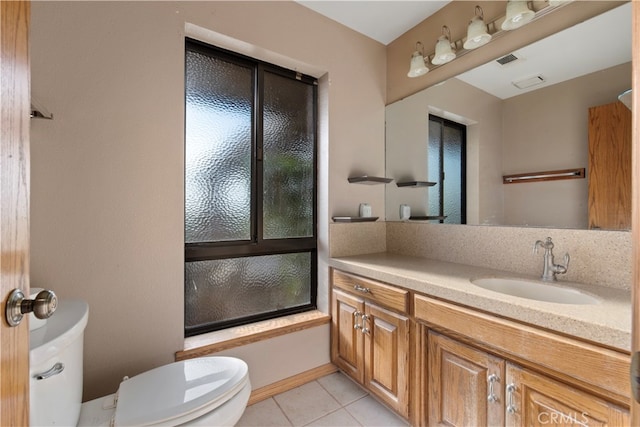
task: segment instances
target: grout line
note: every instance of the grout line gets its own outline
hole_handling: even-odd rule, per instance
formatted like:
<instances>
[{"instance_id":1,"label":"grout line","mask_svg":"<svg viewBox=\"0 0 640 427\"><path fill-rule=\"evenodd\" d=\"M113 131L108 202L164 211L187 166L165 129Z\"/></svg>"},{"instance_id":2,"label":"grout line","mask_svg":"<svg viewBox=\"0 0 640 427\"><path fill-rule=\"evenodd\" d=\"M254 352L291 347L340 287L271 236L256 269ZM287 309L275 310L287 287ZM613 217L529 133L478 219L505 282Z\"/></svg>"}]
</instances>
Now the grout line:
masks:
<instances>
[{"instance_id":1,"label":"grout line","mask_svg":"<svg viewBox=\"0 0 640 427\"><path fill-rule=\"evenodd\" d=\"M348 405L345 405L344 410L362 427L366 427L365 423L364 425L346 406ZM371 396L367 393L366 395L359 398L348 404L351 405L359 401L368 397L370 397ZM387 410L387 407L383 409Z\"/></svg>"},{"instance_id":2,"label":"grout line","mask_svg":"<svg viewBox=\"0 0 640 427\"><path fill-rule=\"evenodd\" d=\"M342 407L340 407L321 416L316 419L313 420L306 424L304 425L307 426L316 421L329 415L337 412L341 410L344 410L360 427L364 427L346 408L341 406Z\"/></svg>"},{"instance_id":3,"label":"grout line","mask_svg":"<svg viewBox=\"0 0 640 427\"><path fill-rule=\"evenodd\" d=\"M323 386L321 382L316 380L316 381L320 386L323 389L339 404L339 408L324 415L318 418L319 419L339 411L339 410L343 410L361 427L365 427L346 407L370 395L366 390L362 389L358 384L354 382L365 394L351 401L342 404L327 388ZM345 379L351 382L353 381L345 375ZM344 375L338 371L337 374ZM311 423L310 421L307 425Z\"/></svg>"},{"instance_id":4,"label":"grout line","mask_svg":"<svg viewBox=\"0 0 640 427\"><path fill-rule=\"evenodd\" d=\"M275 396L273 396L269 398L269 399L273 400L276 405L281 412L287 420L288 421L290 426L294 426L294 424L290 418L288 416L285 410L283 409L275 398Z\"/></svg>"},{"instance_id":5,"label":"grout line","mask_svg":"<svg viewBox=\"0 0 640 427\"><path fill-rule=\"evenodd\" d=\"M337 409L327 412L316 418L308 422L305 426L310 424L322 418L339 410L343 408L341 404L336 398L333 394L332 394L325 388L322 385L319 381L315 380L311 382L314 382L323 390L337 403L338 407Z\"/></svg>"},{"instance_id":6,"label":"grout line","mask_svg":"<svg viewBox=\"0 0 640 427\"><path fill-rule=\"evenodd\" d=\"M354 381L349 377L344 374L340 371L336 371L338 372L329 375L335 375L337 374L344 377L344 379L358 387L365 395L358 397L351 401L341 404L335 396L326 388L320 382L316 380L320 386L336 400L342 407L346 409L346 406L351 404L359 400L363 397L367 397L370 393L359 384Z\"/></svg>"}]
</instances>

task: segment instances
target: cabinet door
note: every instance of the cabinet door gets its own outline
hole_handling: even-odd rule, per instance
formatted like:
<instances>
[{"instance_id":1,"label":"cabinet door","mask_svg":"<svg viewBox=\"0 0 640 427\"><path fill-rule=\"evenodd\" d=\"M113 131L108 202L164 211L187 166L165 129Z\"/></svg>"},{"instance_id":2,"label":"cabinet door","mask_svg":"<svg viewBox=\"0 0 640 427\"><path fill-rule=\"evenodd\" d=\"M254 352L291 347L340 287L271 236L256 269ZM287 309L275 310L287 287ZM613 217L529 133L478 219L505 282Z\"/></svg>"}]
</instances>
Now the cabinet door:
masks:
<instances>
[{"instance_id":1,"label":"cabinet door","mask_svg":"<svg viewBox=\"0 0 640 427\"><path fill-rule=\"evenodd\" d=\"M409 342L410 322L408 318L372 304L367 303L365 307L364 338L365 379L364 384L370 391L384 401L405 418L409 416Z\"/></svg>"},{"instance_id":2,"label":"cabinet door","mask_svg":"<svg viewBox=\"0 0 640 427\"><path fill-rule=\"evenodd\" d=\"M589 228L618 229L628 230L631 226L631 114L630 110L619 101L615 103L589 108L589 152L588 185L589 193L588 200Z\"/></svg>"},{"instance_id":3,"label":"cabinet door","mask_svg":"<svg viewBox=\"0 0 640 427\"><path fill-rule=\"evenodd\" d=\"M506 426L546 426L550 425L613 426L629 425L629 411L590 394L563 384L544 376L508 363L507 370L505 401L507 407Z\"/></svg>"},{"instance_id":4,"label":"cabinet door","mask_svg":"<svg viewBox=\"0 0 640 427\"><path fill-rule=\"evenodd\" d=\"M331 354L333 363L353 378L361 383L364 381L363 338L361 330L362 320L362 316L364 313L364 299L333 289L332 303Z\"/></svg>"},{"instance_id":5,"label":"cabinet door","mask_svg":"<svg viewBox=\"0 0 640 427\"><path fill-rule=\"evenodd\" d=\"M504 406L503 395L505 362L501 359L431 331L428 332L428 425L433 426L493 426L504 425Z\"/></svg>"}]
</instances>

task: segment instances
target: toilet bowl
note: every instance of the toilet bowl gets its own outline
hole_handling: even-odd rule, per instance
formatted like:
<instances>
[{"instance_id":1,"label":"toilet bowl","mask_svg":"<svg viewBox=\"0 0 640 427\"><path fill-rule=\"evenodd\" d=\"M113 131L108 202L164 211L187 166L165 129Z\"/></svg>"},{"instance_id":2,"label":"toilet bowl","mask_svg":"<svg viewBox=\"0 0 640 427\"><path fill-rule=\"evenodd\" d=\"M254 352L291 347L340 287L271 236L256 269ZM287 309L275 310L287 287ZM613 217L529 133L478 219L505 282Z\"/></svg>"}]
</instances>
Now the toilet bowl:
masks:
<instances>
[{"instance_id":1,"label":"toilet bowl","mask_svg":"<svg viewBox=\"0 0 640 427\"><path fill-rule=\"evenodd\" d=\"M30 418L32 426L72 426L151 426L155 425L174 426L182 425L203 426L232 426L238 421L245 409L251 392L247 363L239 359L230 357L202 357L173 363L159 367L122 381L116 393L82 403L82 361L83 337L88 318L88 305L82 300L62 300L59 304L55 314L43 325L31 331L30 344Z\"/></svg>"}]
</instances>

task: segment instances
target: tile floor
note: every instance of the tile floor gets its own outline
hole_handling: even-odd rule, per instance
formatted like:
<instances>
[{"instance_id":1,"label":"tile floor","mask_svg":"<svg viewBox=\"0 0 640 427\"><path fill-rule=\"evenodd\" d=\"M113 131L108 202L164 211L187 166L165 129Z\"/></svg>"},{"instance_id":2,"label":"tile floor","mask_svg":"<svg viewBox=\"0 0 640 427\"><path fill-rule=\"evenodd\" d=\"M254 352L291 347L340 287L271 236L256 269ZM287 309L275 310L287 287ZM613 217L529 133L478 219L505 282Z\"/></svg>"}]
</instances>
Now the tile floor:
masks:
<instances>
[{"instance_id":1,"label":"tile floor","mask_svg":"<svg viewBox=\"0 0 640 427\"><path fill-rule=\"evenodd\" d=\"M337 427L360 426L406 427L408 424L389 410L343 374L338 372L308 383L255 404L248 407L236 426L240 427L293 426L316 426Z\"/></svg>"}]
</instances>

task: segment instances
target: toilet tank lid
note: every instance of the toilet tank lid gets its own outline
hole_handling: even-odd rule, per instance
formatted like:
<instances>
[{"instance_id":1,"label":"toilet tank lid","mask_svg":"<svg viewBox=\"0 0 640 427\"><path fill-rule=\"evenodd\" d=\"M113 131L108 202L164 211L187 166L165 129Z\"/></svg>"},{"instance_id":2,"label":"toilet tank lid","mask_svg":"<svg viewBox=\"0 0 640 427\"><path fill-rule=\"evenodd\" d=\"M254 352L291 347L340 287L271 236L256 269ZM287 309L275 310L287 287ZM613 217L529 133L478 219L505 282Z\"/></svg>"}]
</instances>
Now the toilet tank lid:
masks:
<instances>
[{"instance_id":1,"label":"toilet tank lid","mask_svg":"<svg viewBox=\"0 0 640 427\"><path fill-rule=\"evenodd\" d=\"M218 356L214 357L203 357L176 362L156 368L126 380L120 384L114 422L114 426L144 426L160 424L167 425L181 424L205 414L226 402L241 390L249 380L248 375L248 368L245 362L237 358Z\"/></svg>"},{"instance_id":2,"label":"toilet tank lid","mask_svg":"<svg viewBox=\"0 0 640 427\"><path fill-rule=\"evenodd\" d=\"M88 321L88 305L85 301L77 299L67 299L59 301L58 306L53 314L44 326L30 332L30 363L32 366L37 365L52 357L58 356L60 352L66 348L83 334Z\"/></svg>"}]
</instances>

